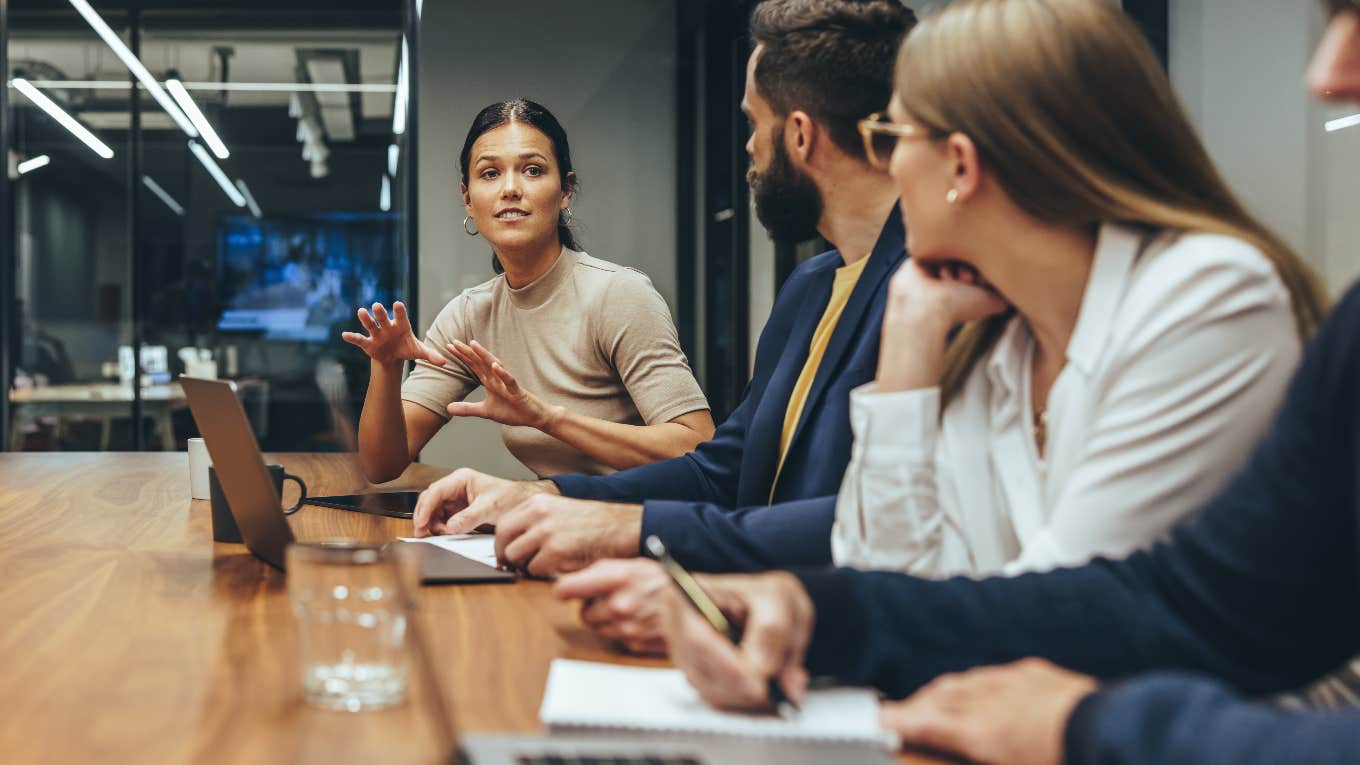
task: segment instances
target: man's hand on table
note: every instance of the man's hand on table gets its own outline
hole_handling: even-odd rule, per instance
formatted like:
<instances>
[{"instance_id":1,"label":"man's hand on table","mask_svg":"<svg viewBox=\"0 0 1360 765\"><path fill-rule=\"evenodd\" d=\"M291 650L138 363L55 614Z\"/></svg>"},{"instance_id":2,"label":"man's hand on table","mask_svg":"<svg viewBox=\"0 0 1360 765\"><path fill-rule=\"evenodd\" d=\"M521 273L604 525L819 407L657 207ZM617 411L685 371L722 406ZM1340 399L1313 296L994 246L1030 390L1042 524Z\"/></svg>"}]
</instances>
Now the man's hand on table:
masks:
<instances>
[{"instance_id":1,"label":"man's hand on table","mask_svg":"<svg viewBox=\"0 0 1360 765\"><path fill-rule=\"evenodd\" d=\"M905 745L924 747L984 765L1062 765L1063 743L1068 720L1078 703L1098 686L1093 678L1065 670L1040 659L1027 659L1007 665L984 667L938 678L904 701L883 703L880 714L883 727L898 734Z\"/></svg>"},{"instance_id":2,"label":"man's hand on table","mask_svg":"<svg viewBox=\"0 0 1360 765\"><path fill-rule=\"evenodd\" d=\"M536 494L502 516L496 525L496 555L501 563L535 576L545 577L576 571L600 559L638 556L643 506L573 499L547 494Z\"/></svg>"},{"instance_id":3,"label":"man's hand on table","mask_svg":"<svg viewBox=\"0 0 1360 765\"><path fill-rule=\"evenodd\" d=\"M483 526L495 526L504 514L519 507L532 497L540 495L557 495L557 486L549 481L518 481L499 478L467 468L461 468L432 484L419 496L413 516L414 535L418 537L451 534L471 533Z\"/></svg>"},{"instance_id":4,"label":"man's hand on table","mask_svg":"<svg viewBox=\"0 0 1360 765\"><path fill-rule=\"evenodd\" d=\"M557 581L554 590L558 597L565 600L581 599L580 617L582 622L603 638L616 642L630 652L642 655L666 655L666 646L661 627L661 611L659 593L670 584L670 580L657 562L643 557L625 560L606 560L598 562L581 571L564 576Z\"/></svg>"}]
</instances>

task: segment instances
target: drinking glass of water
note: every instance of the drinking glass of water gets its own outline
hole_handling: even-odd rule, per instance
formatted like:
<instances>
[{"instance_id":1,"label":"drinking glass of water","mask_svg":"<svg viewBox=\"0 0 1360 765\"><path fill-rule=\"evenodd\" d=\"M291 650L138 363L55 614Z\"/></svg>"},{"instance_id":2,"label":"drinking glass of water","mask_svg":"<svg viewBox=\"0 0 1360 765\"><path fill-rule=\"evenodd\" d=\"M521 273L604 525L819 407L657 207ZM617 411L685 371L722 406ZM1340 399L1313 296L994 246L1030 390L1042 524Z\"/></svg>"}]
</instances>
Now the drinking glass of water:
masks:
<instances>
[{"instance_id":1,"label":"drinking glass of water","mask_svg":"<svg viewBox=\"0 0 1360 765\"><path fill-rule=\"evenodd\" d=\"M408 665L407 630L419 590L420 556L413 546L397 543L387 545L353 542L328 542L291 544L286 551L287 582L292 609L297 621L301 678L306 701L314 706L349 711L384 708L400 704L406 696Z\"/></svg>"}]
</instances>

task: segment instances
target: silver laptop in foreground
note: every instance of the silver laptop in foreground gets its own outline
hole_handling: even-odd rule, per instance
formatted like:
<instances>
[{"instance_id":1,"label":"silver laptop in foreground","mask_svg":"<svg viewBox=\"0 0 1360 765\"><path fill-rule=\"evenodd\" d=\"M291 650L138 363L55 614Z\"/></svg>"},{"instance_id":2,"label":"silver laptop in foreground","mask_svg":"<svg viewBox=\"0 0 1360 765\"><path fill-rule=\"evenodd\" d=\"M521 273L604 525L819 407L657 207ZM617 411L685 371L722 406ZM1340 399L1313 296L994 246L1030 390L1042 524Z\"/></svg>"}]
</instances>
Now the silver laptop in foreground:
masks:
<instances>
[{"instance_id":1,"label":"silver laptop in foreground","mask_svg":"<svg viewBox=\"0 0 1360 765\"><path fill-rule=\"evenodd\" d=\"M467 736L462 739L455 762L471 765L825 765L891 765L896 761L890 754L860 745L813 742L806 743L749 738L727 738L722 736L693 735L687 742L682 738L640 734L630 735L619 734L618 738L573 738L555 736Z\"/></svg>"}]
</instances>

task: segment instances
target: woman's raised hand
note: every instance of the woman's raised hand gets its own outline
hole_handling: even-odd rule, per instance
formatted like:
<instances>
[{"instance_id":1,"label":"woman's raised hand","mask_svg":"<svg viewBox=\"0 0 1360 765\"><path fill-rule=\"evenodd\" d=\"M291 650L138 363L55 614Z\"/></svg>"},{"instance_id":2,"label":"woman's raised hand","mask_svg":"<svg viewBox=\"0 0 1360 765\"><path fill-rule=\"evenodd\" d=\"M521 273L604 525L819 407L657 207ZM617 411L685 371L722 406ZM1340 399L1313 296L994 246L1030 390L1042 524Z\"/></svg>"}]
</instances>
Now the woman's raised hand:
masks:
<instances>
[{"instance_id":1,"label":"woman's raised hand","mask_svg":"<svg viewBox=\"0 0 1360 765\"><path fill-rule=\"evenodd\" d=\"M456 402L447 406L450 416L479 417L509 426L527 426L543 430L550 425L553 419L564 411L561 406L551 406L520 386L514 376L486 349L475 341L468 343L455 341L446 346L450 353L459 360L479 379L487 394L485 400L480 402Z\"/></svg>"},{"instance_id":2,"label":"woman's raised hand","mask_svg":"<svg viewBox=\"0 0 1360 765\"><path fill-rule=\"evenodd\" d=\"M368 308L358 308L357 317L369 334L342 332L342 339L360 348L375 362L385 364L407 360L425 360L442 367L447 361L443 355L419 341L414 334L407 310L403 303L399 301L394 303L391 317L381 303L373 303L371 314Z\"/></svg>"},{"instance_id":3,"label":"woman's raised hand","mask_svg":"<svg viewBox=\"0 0 1360 765\"><path fill-rule=\"evenodd\" d=\"M883 320L876 390L883 393L932 388L940 383L946 340L953 328L965 322L976 321L1007 310L1009 305L973 268L960 263L924 264L913 257L902 264L892 278Z\"/></svg>"},{"instance_id":4,"label":"woman's raised hand","mask_svg":"<svg viewBox=\"0 0 1360 765\"><path fill-rule=\"evenodd\" d=\"M950 328L966 322L976 321L1008 309L1008 305L972 266L953 262L925 264L913 258L904 263L892 277L888 312L895 316L928 314Z\"/></svg>"}]
</instances>

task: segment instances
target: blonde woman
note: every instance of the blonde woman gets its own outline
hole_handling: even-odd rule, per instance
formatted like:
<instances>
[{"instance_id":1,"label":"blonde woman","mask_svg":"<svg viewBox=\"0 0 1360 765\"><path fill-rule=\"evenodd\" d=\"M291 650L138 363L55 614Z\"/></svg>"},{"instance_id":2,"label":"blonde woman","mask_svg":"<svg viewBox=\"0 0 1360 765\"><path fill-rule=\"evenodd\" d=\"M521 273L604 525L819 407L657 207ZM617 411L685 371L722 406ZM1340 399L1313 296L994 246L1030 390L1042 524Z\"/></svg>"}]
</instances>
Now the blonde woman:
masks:
<instances>
[{"instance_id":1,"label":"blonde woman","mask_svg":"<svg viewBox=\"0 0 1360 765\"><path fill-rule=\"evenodd\" d=\"M1324 300L1305 266L1285 244L1246 212L1220 177L1173 95L1168 79L1144 39L1113 4L1086 0L972 0L917 28L900 50L894 96L885 113L860 123L871 157L897 180L912 258L894 276L885 315L877 379L852 394L853 454L840 492L832 547L837 564L935 577L1043 570L1144 547L1212 497L1244 460L1271 420L1307 339L1324 315Z\"/></svg>"}]
</instances>

